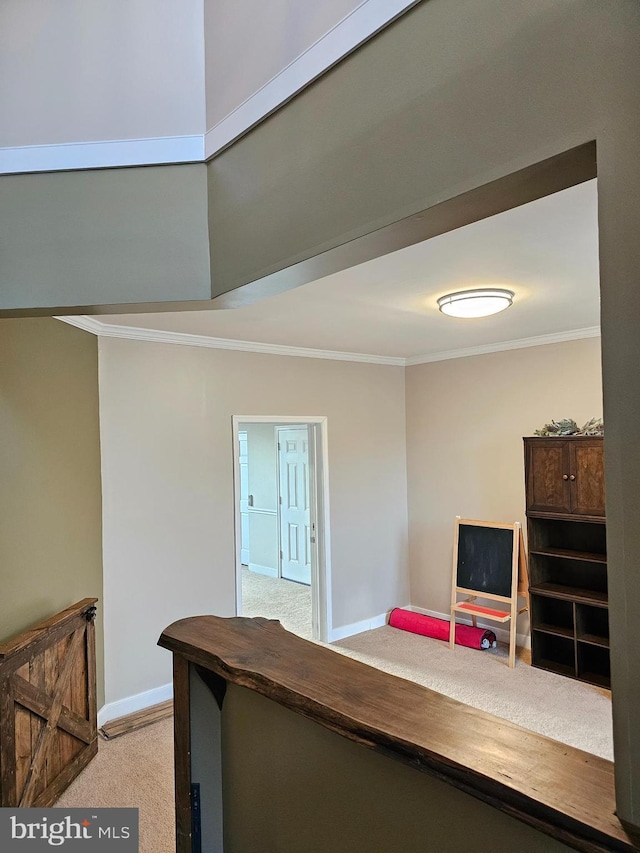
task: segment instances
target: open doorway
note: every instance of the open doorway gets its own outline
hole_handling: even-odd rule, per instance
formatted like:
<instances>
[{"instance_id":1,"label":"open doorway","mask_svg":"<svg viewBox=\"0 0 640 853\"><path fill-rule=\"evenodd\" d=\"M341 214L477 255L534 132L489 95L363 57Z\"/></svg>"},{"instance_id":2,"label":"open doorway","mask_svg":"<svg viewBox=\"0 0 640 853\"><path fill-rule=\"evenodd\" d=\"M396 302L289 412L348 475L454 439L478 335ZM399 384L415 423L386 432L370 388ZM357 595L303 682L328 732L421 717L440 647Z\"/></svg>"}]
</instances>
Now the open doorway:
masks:
<instances>
[{"instance_id":1,"label":"open doorway","mask_svg":"<svg viewBox=\"0 0 640 853\"><path fill-rule=\"evenodd\" d=\"M326 419L322 417L260 416L233 416L236 558L236 614L278 619L286 629L306 638L326 641L330 633L328 482L326 443Z\"/></svg>"}]
</instances>

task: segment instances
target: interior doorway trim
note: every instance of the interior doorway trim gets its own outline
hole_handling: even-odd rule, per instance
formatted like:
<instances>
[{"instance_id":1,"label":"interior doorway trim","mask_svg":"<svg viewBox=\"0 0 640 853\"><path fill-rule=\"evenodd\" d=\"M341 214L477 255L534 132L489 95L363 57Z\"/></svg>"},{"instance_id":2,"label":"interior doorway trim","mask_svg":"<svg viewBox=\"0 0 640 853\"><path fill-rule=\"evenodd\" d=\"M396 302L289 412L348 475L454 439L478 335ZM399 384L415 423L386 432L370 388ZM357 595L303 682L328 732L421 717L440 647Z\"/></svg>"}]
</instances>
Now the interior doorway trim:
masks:
<instances>
[{"instance_id":1,"label":"interior doorway trim","mask_svg":"<svg viewBox=\"0 0 640 853\"><path fill-rule=\"evenodd\" d=\"M309 429L309 451L313 458L311 469L314 473L310 483L311 501L315 504L317 524L316 537L316 559L312 562L311 585L312 613L312 637L323 642L328 642L332 632L330 522L329 503L328 438L328 425L326 416L290 415L232 415L234 498L235 559L236 593L236 615L240 613L242 596L240 489L239 434L241 424L270 424L274 426L307 425Z\"/></svg>"}]
</instances>

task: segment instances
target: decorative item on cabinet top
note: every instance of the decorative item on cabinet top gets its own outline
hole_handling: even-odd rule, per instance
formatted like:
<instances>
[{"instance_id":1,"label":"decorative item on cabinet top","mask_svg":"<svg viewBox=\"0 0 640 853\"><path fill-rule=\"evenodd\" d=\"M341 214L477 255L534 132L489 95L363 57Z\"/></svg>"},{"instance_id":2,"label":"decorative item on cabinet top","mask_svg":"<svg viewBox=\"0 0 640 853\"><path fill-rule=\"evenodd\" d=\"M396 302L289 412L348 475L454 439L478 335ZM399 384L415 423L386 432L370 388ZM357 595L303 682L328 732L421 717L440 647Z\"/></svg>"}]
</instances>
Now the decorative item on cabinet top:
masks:
<instances>
[{"instance_id":1,"label":"decorative item on cabinet top","mask_svg":"<svg viewBox=\"0 0 640 853\"><path fill-rule=\"evenodd\" d=\"M604 424L602 418L592 418L584 424L583 428L578 428L577 424L573 419L565 418L558 421L553 420L540 429L534 431L534 436L568 436L572 435L595 436L602 436L604 433Z\"/></svg>"}]
</instances>

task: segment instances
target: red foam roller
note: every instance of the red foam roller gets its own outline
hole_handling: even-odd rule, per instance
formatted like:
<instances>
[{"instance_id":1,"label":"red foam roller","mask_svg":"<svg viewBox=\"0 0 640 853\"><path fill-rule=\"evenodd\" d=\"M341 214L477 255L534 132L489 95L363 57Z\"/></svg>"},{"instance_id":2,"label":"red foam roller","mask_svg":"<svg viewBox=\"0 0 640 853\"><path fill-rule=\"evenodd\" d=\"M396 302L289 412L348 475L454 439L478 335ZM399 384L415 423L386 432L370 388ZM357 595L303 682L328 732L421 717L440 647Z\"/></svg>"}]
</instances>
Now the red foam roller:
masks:
<instances>
[{"instance_id":1,"label":"red foam roller","mask_svg":"<svg viewBox=\"0 0 640 853\"><path fill-rule=\"evenodd\" d=\"M389 625L402 630L437 639L449 641L450 623L442 619L417 613L400 608L395 608L391 613L389 619ZM460 645L478 649L487 648L495 644L496 636L492 631L465 625L455 624L455 642Z\"/></svg>"}]
</instances>

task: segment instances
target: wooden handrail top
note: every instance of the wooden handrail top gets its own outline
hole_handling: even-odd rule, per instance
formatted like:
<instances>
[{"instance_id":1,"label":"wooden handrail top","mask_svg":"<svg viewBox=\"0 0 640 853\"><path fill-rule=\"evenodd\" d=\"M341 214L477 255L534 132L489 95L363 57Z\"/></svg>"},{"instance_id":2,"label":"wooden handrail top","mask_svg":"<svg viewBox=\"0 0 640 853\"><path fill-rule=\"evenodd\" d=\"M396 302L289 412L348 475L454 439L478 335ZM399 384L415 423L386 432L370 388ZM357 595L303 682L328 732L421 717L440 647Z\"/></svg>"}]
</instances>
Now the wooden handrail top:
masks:
<instances>
[{"instance_id":1,"label":"wooden handrail top","mask_svg":"<svg viewBox=\"0 0 640 853\"><path fill-rule=\"evenodd\" d=\"M159 645L218 675L229 682L251 689L350 739L430 773L575 848L582 851L640 850L640 844L615 816L613 763L553 740L463 704L417 684L389 674L287 632L276 620L199 616L177 621L162 632Z\"/></svg>"},{"instance_id":2,"label":"wooden handrail top","mask_svg":"<svg viewBox=\"0 0 640 853\"><path fill-rule=\"evenodd\" d=\"M0 662L36 643L53 630L61 627L96 604L98 598L85 598L57 614L36 624L26 631L16 635L0 645Z\"/></svg>"}]
</instances>

